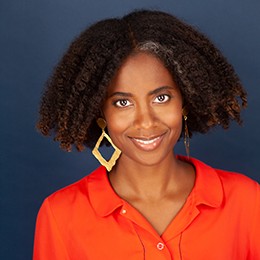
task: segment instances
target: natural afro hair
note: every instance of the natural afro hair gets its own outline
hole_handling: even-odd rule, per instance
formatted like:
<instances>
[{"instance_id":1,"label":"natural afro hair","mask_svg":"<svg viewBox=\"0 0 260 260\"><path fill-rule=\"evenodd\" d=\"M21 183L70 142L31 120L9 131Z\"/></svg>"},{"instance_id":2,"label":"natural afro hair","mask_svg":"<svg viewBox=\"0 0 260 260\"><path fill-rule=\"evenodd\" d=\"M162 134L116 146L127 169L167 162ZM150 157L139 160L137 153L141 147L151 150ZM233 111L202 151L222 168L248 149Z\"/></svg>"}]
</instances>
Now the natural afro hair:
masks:
<instances>
[{"instance_id":1,"label":"natural afro hair","mask_svg":"<svg viewBox=\"0 0 260 260\"><path fill-rule=\"evenodd\" d=\"M232 67L226 60L218 49L203 35L195 29L171 15L160 11L137 10L121 18L107 19L96 23L85 30L73 42L57 66L52 76L47 83L46 89L43 95L40 110L40 116L37 127L44 135L54 134L55 140L59 141L62 148L69 151L74 144L79 151L83 150L84 146L93 147L100 134L100 130L96 123L96 119L100 116L100 111L106 97L107 87L126 58L133 53L144 52L154 55L160 59L172 75L182 94L185 107L188 111L188 124L190 135L195 132L205 133L218 124L227 130L232 120L241 123L240 113L242 108L247 105L246 93Z\"/></svg>"}]
</instances>

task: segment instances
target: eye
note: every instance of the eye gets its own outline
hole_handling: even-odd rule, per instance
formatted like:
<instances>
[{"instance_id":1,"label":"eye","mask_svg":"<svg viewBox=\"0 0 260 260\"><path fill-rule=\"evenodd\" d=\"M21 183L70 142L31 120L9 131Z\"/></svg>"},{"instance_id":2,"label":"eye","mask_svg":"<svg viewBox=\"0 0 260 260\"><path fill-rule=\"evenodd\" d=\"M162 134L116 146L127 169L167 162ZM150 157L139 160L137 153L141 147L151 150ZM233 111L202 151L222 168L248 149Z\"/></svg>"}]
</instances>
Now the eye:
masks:
<instances>
[{"instance_id":1,"label":"eye","mask_svg":"<svg viewBox=\"0 0 260 260\"><path fill-rule=\"evenodd\" d=\"M122 99L115 101L113 104L117 107L127 107L131 105L130 101L126 99Z\"/></svg>"},{"instance_id":2,"label":"eye","mask_svg":"<svg viewBox=\"0 0 260 260\"><path fill-rule=\"evenodd\" d=\"M157 96L154 101L156 103L164 103L170 100L171 96L167 94L162 94L158 96Z\"/></svg>"}]
</instances>

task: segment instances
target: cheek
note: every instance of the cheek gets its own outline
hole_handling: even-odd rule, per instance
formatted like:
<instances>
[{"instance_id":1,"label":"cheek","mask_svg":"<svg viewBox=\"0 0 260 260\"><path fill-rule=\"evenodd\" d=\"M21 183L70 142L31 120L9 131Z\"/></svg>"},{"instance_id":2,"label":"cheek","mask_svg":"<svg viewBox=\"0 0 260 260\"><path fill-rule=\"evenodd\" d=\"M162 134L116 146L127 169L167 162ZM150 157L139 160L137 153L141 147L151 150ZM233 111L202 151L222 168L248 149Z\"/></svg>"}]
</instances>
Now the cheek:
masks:
<instances>
[{"instance_id":1,"label":"cheek","mask_svg":"<svg viewBox=\"0 0 260 260\"><path fill-rule=\"evenodd\" d=\"M175 108L168 109L165 111L161 111L159 116L161 121L170 126L175 127L182 126L182 110L181 106L180 108L173 107Z\"/></svg>"},{"instance_id":2,"label":"cheek","mask_svg":"<svg viewBox=\"0 0 260 260\"><path fill-rule=\"evenodd\" d=\"M105 115L107 123L107 126L108 132L111 138L116 138L120 136L127 128L128 124L127 119L126 117L123 117L116 113L111 113L107 116Z\"/></svg>"},{"instance_id":3,"label":"cheek","mask_svg":"<svg viewBox=\"0 0 260 260\"><path fill-rule=\"evenodd\" d=\"M181 112L176 114L174 113L168 113L168 114L164 116L164 120L163 121L166 126L171 130L171 134L174 139L176 138L180 138L182 130L182 125L183 121L182 118L182 114Z\"/></svg>"},{"instance_id":4,"label":"cheek","mask_svg":"<svg viewBox=\"0 0 260 260\"><path fill-rule=\"evenodd\" d=\"M180 135L182 130L182 116L176 116L174 117L169 117L167 121L166 121L168 125L168 127L172 129L172 131L176 133L178 135Z\"/></svg>"}]
</instances>

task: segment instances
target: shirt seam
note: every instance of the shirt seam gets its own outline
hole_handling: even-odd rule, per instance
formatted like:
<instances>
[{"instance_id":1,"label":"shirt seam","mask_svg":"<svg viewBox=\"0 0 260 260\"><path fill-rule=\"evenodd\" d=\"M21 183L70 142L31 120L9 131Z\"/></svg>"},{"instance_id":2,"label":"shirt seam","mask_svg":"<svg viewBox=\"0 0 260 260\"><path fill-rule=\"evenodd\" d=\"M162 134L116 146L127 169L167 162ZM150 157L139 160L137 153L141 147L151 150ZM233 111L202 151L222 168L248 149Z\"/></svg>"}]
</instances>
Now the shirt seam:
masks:
<instances>
[{"instance_id":1,"label":"shirt seam","mask_svg":"<svg viewBox=\"0 0 260 260\"><path fill-rule=\"evenodd\" d=\"M135 225L135 224L131 222L131 224L138 238L140 243L141 243L143 250L143 259L145 260L146 256L146 250L143 242L140 235L139 234L136 229L134 225Z\"/></svg>"}]
</instances>

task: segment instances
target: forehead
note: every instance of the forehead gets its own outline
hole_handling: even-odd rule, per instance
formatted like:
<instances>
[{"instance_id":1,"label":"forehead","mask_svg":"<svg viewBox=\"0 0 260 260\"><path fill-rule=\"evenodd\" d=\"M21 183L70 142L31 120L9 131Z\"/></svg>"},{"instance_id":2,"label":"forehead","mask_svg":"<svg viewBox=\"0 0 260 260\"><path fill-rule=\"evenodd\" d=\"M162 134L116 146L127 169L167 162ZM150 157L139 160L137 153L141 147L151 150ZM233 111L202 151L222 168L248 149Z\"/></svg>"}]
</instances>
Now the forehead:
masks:
<instances>
[{"instance_id":1,"label":"forehead","mask_svg":"<svg viewBox=\"0 0 260 260\"><path fill-rule=\"evenodd\" d=\"M178 88L171 74L160 59L148 53L140 52L131 55L125 60L112 80L107 92L124 91L131 92L136 90L143 91L150 91L156 88L164 86L169 86L178 89Z\"/></svg>"}]
</instances>

